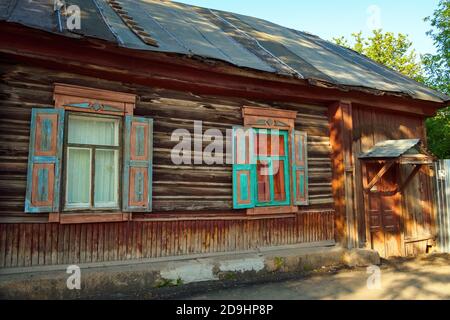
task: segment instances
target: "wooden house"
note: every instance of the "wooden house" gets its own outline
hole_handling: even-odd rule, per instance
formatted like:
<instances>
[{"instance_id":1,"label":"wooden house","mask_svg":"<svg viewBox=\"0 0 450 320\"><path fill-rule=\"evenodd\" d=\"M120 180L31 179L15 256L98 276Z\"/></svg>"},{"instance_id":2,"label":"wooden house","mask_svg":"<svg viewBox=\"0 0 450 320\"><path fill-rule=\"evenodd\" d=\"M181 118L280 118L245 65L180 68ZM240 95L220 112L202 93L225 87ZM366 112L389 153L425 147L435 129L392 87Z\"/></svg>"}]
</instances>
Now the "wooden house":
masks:
<instances>
[{"instance_id":1,"label":"wooden house","mask_svg":"<svg viewBox=\"0 0 450 320\"><path fill-rule=\"evenodd\" d=\"M427 153L424 120L449 103L449 98L368 59L362 55L311 35L256 18L167 1L135 0L67 0L64 7L45 0L0 0L0 268L112 261L224 252L238 252L256 248L292 245L315 246L339 245L348 248L374 248L383 256L409 255L424 252L433 244L435 233L431 156ZM204 158L213 141L231 141L209 152L217 162ZM182 141L193 148L182 152L182 161L178 161L176 147Z\"/></svg>"}]
</instances>

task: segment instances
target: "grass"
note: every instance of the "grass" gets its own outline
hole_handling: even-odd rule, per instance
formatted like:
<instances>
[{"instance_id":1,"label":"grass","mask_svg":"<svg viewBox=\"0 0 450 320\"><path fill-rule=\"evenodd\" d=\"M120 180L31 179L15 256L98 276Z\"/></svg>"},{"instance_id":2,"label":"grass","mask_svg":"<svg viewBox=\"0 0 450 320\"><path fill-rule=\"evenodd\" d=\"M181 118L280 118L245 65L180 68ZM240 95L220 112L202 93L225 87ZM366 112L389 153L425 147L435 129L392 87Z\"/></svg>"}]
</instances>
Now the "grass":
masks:
<instances>
[{"instance_id":1,"label":"grass","mask_svg":"<svg viewBox=\"0 0 450 320\"><path fill-rule=\"evenodd\" d=\"M183 285L184 283L182 279L180 278L175 279L177 280L172 279L168 279L162 278L157 281L156 286L158 288L170 287Z\"/></svg>"}]
</instances>

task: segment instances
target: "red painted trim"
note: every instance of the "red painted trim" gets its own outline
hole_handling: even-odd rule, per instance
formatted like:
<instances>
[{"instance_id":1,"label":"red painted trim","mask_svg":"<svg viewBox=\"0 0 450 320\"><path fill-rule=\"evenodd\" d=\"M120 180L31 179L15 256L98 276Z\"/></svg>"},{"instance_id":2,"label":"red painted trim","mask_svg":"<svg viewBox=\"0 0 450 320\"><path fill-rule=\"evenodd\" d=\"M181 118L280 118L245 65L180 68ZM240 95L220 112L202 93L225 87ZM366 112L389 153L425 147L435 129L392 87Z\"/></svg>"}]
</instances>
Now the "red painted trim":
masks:
<instances>
[{"instance_id":1,"label":"red painted trim","mask_svg":"<svg viewBox=\"0 0 450 320\"><path fill-rule=\"evenodd\" d=\"M32 182L32 191L31 204L36 207L53 207L54 191L54 179L55 163L33 163ZM39 187L38 170L43 169L48 168L48 179L47 183L48 193L48 197L47 201L40 201L36 198L39 193Z\"/></svg>"},{"instance_id":2,"label":"red painted trim","mask_svg":"<svg viewBox=\"0 0 450 320\"><path fill-rule=\"evenodd\" d=\"M307 151L305 138L304 135L295 134L294 137L294 141L296 148L295 159L297 167L298 166L305 166L305 156ZM296 151L298 150L299 142L300 142L299 139L301 139L301 144L302 148L301 153L300 152ZM300 157L300 153L301 155L301 159Z\"/></svg>"},{"instance_id":3,"label":"red painted trim","mask_svg":"<svg viewBox=\"0 0 450 320\"><path fill-rule=\"evenodd\" d=\"M57 150L57 146L58 124L58 114L37 114L36 117L35 140L34 151L34 156L56 156ZM48 119L52 122L51 141L50 139L51 144L50 149L46 151L41 150L42 140L42 124L44 119Z\"/></svg>"},{"instance_id":4,"label":"red painted trim","mask_svg":"<svg viewBox=\"0 0 450 320\"><path fill-rule=\"evenodd\" d=\"M129 206L132 207L140 207L144 208L147 207L148 203L147 198L148 200L148 168L146 167L130 167L129 184L130 184L129 193ZM135 177L139 172L143 174L144 178L144 183L143 181L144 188L142 197L142 201L138 201L135 196Z\"/></svg>"},{"instance_id":5,"label":"red painted trim","mask_svg":"<svg viewBox=\"0 0 450 320\"><path fill-rule=\"evenodd\" d=\"M114 91L92 88L74 85L68 84L58 83L54 83L54 97L61 96L66 96L82 98L91 99L95 101L100 100L111 102L129 103L134 104L136 100L136 94L123 93Z\"/></svg>"},{"instance_id":6,"label":"red painted trim","mask_svg":"<svg viewBox=\"0 0 450 320\"><path fill-rule=\"evenodd\" d=\"M149 152L148 147L148 141L149 133L148 135L149 127L149 126L147 122L140 122L133 121L131 122L130 145L130 158L131 160L142 161L149 161L148 156ZM144 140L142 146L143 144L144 150L144 154L141 156L136 155L136 140L137 136L136 134L136 130L138 126L144 127Z\"/></svg>"},{"instance_id":7,"label":"red painted trim","mask_svg":"<svg viewBox=\"0 0 450 320\"><path fill-rule=\"evenodd\" d=\"M300 177L303 176L304 182L304 186L306 185L306 181L305 170L297 169L296 172L296 182L297 186L296 187L296 191L297 191L295 196L297 201L306 201L306 195L305 188L302 189L300 183ZM303 192L303 196L302 194Z\"/></svg>"},{"instance_id":8,"label":"red painted trim","mask_svg":"<svg viewBox=\"0 0 450 320\"><path fill-rule=\"evenodd\" d=\"M55 108L60 108L64 109L89 113L104 114L117 116L132 115L135 107L136 96L137 95L106 90L59 83L54 83L54 92L53 97L55 104ZM76 104L78 103L89 103L93 105L97 103L103 105L107 105L117 109L117 111L99 110L70 106L72 104Z\"/></svg>"}]
</instances>

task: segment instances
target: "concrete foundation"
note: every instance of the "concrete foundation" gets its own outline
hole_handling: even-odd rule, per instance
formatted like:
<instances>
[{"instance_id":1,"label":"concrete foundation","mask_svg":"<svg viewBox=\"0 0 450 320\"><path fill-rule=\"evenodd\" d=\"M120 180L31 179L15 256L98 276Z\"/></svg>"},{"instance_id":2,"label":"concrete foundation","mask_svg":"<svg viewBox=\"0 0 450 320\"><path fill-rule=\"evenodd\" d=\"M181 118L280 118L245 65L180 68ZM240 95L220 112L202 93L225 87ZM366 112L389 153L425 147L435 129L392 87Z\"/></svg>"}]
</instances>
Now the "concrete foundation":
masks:
<instances>
[{"instance_id":1,"label":"concrete foundation","mask_svg":"<svg viewBox=\"0 0 450 320\"><path fill-rule=\"evenodd\" d=\"M258 250L231 254L230 253L207 256L198 255L147 260L131 261L118 263L88 264L70 267L68 273L68 266L51 266L24 268L0 269L0 299L84 299L113 297L118 298L131 298L150 299L158 296L158 291L165 287L181 286L191 283L222 281L251 278L255 281L269 274L296 273L302 273L326 266L366 266L380 263L380 258L377 252L369 250L357 249L348 250L335 246L326 246L309 247L295 246L264 248ZM78 284L76 279L78 270L80 275ZM79 283L80 289L76 288Z\"/></svg>"}]
</instances>

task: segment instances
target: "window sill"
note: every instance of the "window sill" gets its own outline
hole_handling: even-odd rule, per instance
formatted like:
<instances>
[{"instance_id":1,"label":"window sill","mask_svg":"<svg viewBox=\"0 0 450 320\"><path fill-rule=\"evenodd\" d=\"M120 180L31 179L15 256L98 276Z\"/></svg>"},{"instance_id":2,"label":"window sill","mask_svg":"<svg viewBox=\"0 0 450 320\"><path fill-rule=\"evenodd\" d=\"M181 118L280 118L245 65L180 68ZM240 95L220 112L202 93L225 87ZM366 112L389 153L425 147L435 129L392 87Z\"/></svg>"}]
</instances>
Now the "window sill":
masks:
<instances>
[{"instance_id":1,"label":"window sill","mask_svg":"<svg viewBox=\"0 0 450 320\"><path fill-rule=\"evenodd\" d=\"M243 213L238 213L234 211L211 213L152 213L148 214L136 213L123 213L122 212L108 213L49 213L48 223L70 224L99 223L133 221L144 221L165 222L169 221L218 220L243 220L264 219L293 218L297 212L297 207L268 207L255 209L266 209L265 212L258 210L250 214L244 210L238 210ZM267 209L271 209L269 212Z\"/></svg>"},{"instance_id":2,"label":"window sill","mask_svg":"<svg viewBox=\"0 0 450 320\"><path fill-rule=\"evenodd\" d=\"M135 213L133 216L132 221L143 221L159 222L182 221L227 221L231 220L236 221L250 220L271 219L277 219L294 218L295 214L291 213L285 214L277 214L255 215L246 215L245 210L236 210L223 212L211 213L188 213L184 212L176 213L159 213L143 214Z\"/></svg>"},{"instance_id":3,"label":"window sill","mask_svg":"<svg viewBox=\"0 0 450 320\"><path fill-rule=\"evenodd\" d=\"M83 215L87 211L94 213L117 213L121 211L121 209L117 207L97 207L93 208L89 207L75 207L73 208L69 207L65 207L62 211L62 213L73 214L82 213Z\"/></svg>"},{"instance_id":4,"label":"window sill","mask_svg":"<svg viewBox=\"0 0 450 320\"><path fill-rule=\"evenodd\" d=\"M270 207L259 207L248 209L246 210L246 214L249 215L271 215L278 214L297 213L298 211L298 207L296 206L274 206Z\"/></svg>"},{"instance_id":5,"label":"window sill","mask_svg":"<svg viewBox=\"0 0 450 320\"><path fill-rule=\"evenodd\" d=\"M119 222L131 220L131 213L124 213L120 212L110 213L98 213L92 212L90 213L50 213L49 216L48 222L54 223L67 224L91 223L112 222Z\"/></svg>"}]
</instances>

